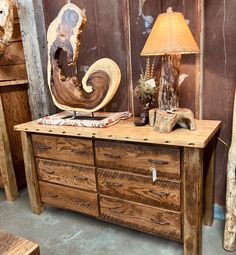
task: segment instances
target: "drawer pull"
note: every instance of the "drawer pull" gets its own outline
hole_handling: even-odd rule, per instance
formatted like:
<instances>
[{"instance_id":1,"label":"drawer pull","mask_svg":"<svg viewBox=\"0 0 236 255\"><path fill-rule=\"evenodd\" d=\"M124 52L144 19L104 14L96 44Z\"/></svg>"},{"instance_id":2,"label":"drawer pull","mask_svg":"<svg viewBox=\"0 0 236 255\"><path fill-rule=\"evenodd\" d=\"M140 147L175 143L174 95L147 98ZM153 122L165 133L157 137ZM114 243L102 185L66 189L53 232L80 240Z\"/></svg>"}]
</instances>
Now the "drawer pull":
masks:
<instances>
[{"instance_id":1,"label":"drawer pull","mask_svg":"<svg viewBox=\"0 0 236 255\"><path fill-rule=\"evenodd\" d=\"M83 181L87 181L89 179L87 177L81 176L75 176L73 177L77 180Z\"/></svg>"},{"instance_id":2,"label":"drawer pull","mask_svg":"<svg viewBox=\"0 0 236 255\"><path fill-rule=\"evenodd\" d=\"M148 161L153 164L158 164L165 165L170 163L168 161L156 160L149 159Z\"/></svg>"},{"instance_id":3,"label":"drawer pull","mask_svg":"<svg viewBox=\"0 0 236 255\"><path fill-rule=\"evenodd\" d=\"M160 192L150 189L149 192L153 194L158 196L162 197L166 196L164 197L167 197L171 194L168 192Z\"/></svg>"},{"instance_id":4,"label":"drawer pull","mask_svg":"<svg viewBox=\"0 0 236 255\"><path fill-rule=\"evenodd\" d=\"M71 152L81 155L86 155L87 153L88 152L77 149L71 149Z\"/></svg>"},{"instance_id":5,"label":"drawer pull","mask_svg":"<svg viewBox=\"0 0 236 255\"><path fill-rule=\"evenodd\" d=\"M51 192L45 192L44 195L51 198L58 198L58 195L50 193Z\"/></svg>"},{"instance_id":6,"label":"drawer pull","mask_svg":"<svg viewBox=\"0 0 236 255\"><path fill-rule=\"evenodd\" d=\"M39 150L50 150L51 148L51 146L37 145L39 146L37 146Z\"/></svg>"},{"instance_id":7,"label":"drawer pull","mask_svg":"<svg viewBox=\"0 0 236 255\"><path fill-rule=\"evenodd\" d=\"M160 220L155 218L151 218L151 221L156 224L161 225L166 225L166 226L171 224L169 222Z\"/></svg>"},{"instance_id":8,"label":"drawer pull","mask_svg":"<svg viewBox=\"0 0 236 255\"><path fill-rule=\"evenodd\" d=\"M111 213L122 214L126 213L125 212L125 209L121 210L123 209L115 208L108 208Z\"/></svg>"},{"instance_id":9,"label":"drawer pull","mask_svg":"<svg viewBox=\"0 0 236 255\"><path fill-rule=\"evenodd\" d=\"M78 204L82 206L89 207L91 204L91 202L85 201L83 201L78 199L76 200Z\"/></svg>"},{"instance_id":10,"label":"drawer pull","mask_svg":"<svg viewBox=\"0 0 236 255\"><path fill-rule=\"evenodd\" d=\"M108 157L114 159L119 159L122 157L120 155L106 154L103 155L106 157Z\"/></svg>"},{"instance_id":11,"label":"drawer pull","mask_svg":"<svg viewBox=\"0 0 236 255\"><path fill-rule=\"evenodd\" d=\"M109 181L108 181L105 183L109 186L116 187L122 187L123 185L122 184Z\"/></svg>"},{"instance_id":12,"label":"drawer pull","mask_svg":"<svg viewBox=\"0 0 236 255\"><path fill-rule=\"evenodd\" d=\"M46 173L50 175L54 175L55 173L55 171L47 171Z\"/></svg>"}]
</instances>

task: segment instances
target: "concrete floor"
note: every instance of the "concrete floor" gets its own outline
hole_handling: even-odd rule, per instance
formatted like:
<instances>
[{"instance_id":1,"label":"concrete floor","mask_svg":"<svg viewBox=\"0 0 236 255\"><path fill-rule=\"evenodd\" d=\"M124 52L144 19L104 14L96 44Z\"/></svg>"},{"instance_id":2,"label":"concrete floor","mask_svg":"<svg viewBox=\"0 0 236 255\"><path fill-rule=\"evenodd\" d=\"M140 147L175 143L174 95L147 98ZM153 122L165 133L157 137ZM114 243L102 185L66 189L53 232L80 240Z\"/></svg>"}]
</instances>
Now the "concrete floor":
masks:
<instances>
[{"instance_id":1,"label":"concrete floor","mask_svg":"<svg viewBox=\"0 0 236 255\"><path fill-rule=\"evenodd\" d=\"M39 216L32 214L29 207L27 190L22 191L20 198L13 202L4 201L4 192L0 189L0 229L7 231L33 241L39 244L42 255L121 255L181 255L183 251L182 245L178 243L128 229L111 224L102 222L76 213L50 207L47 207L44 213ZM204 227L203 238L203 255L222 255L227 254L236 255L236 252L227 253L223 250L222 245L223 231L224 223L216 220L213 227Z\"/></svg>"}]
</instances>

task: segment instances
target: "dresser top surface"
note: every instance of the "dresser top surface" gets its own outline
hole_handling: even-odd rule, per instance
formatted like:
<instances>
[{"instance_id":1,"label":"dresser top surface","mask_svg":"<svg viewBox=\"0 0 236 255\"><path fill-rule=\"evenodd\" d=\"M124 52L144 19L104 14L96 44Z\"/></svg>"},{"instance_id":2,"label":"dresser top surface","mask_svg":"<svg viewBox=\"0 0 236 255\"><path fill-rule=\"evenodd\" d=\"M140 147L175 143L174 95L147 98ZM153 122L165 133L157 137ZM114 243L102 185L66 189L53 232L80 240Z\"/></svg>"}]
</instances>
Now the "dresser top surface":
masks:
<instances>
[{"instance_id":1,"label":"dresser top surface","mask_svg":"<svg viewBox=\"0 0 236 255\"><path fill-rule=\"evenodd\" d=\"M90 138L105 139L123 141L157 144L188 147L204 148L220 128L221 122L213 120L196 120L196 127L197 127L195 131L191 131L187 129L179 128L176 129L170 133L166 134L157 132L153 130L153 128L148 125L139 127L134 126L133 121L133 117L129 119L121 122L107 128L95 128L66 126L62 126L44 125L38 124L34 121L22 124L15 126L15 130L33 133L49 134L78 137Z\"/></svg>"}]
</instances>

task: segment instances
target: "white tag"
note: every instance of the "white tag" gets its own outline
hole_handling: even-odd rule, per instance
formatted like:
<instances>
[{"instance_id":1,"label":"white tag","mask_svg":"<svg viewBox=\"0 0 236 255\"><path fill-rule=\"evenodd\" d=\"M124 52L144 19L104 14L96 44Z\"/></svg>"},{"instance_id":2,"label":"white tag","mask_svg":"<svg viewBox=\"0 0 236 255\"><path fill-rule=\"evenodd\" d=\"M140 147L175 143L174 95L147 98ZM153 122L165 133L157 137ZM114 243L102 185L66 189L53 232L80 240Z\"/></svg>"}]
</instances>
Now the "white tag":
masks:
<instances>
[{"instance_id":1,"label":"white tag","mask_svg":"<svg viewBox=\"0 0 236 255\"><path fill-rule=\"evenodd\" d=\"M145 85L150 87L152 88L155 88L156 86L155 80L153 79L151 79L147 81L146 80Z\"/></svg>"},{"instance_id":2,"label":"white tag","mask_svg":"<svg viewBox=\"0 0 236 255\"><path fill-rule=\"evenodd\" d=\"M152 178L154 183L157 179L157 172L156 168L151 167L151 169L150 169L152 173Z\"/></svg>"}]
</instances>

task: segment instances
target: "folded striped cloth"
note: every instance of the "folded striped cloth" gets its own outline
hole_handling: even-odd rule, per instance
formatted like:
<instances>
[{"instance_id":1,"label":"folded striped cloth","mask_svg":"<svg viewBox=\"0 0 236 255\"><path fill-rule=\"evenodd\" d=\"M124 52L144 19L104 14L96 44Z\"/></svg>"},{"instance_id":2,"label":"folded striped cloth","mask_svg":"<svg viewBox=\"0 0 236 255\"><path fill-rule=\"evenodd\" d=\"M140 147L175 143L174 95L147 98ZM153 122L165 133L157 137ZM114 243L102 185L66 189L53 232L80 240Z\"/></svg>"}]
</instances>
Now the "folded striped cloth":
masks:
<instances>
[{"instance_id":1,"label":"folded striped cloth","mask_svg":"<svg viewBox=\"0 0 236 255\"><path fill-rule=\"evenodd\" d=\"M121 120L124 120L130 118L132 114L128 111L124 112L110 113L107 113L110 115L101 120L78 119L71 118L64 118L60 117L63 115L58 114L51 116L47 116L40 119L35 122L38 124L46 125L67 126L90 127L91 128L106 128L113 125L117 123ZM95 116L99 116L101 115L97 115Z\"/></svg>"}]
</instances>

